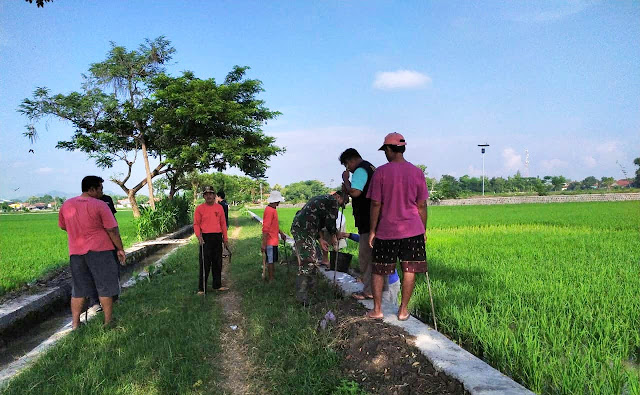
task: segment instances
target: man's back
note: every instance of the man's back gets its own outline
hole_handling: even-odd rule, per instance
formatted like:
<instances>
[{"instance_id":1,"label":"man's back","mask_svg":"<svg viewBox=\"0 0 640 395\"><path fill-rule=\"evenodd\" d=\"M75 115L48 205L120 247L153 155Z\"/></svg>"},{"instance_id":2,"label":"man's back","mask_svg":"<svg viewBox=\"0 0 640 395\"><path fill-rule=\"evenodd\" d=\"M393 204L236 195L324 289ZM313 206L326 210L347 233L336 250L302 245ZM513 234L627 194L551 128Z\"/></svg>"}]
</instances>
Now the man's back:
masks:
<instances>
[{"instance_id":1,"label":"man's back","mask_svg":"<svg viewBox=\"0 0 640 395\"><path fill-rule=\"evenodd\" d=\"M335 224L338 212L338 202L330 195L320 195L311 198L300 211L297 212L292 223L292 227L309 231L319 231L326 227L330 233L336 233Z\"/></svg>"},{"instance_id":2,"label":"man's back","mask_svg":"<svg viewBox=\"0 0 640 395\"><path fill-rule=\"evenodd\" d=\"M421 220L418 210L417 203L428 199L428 192L424 176L421 170L409 162L391 162L377 168L373 176L371 185L367 197L382 203L376 234L376 238L389 240L412 237L424 233L424 225Z\"/></svg>"},{"instance_id":3,"label":"man's back","mask_svg":"<svg viewBox=\"0 0 640 395\"><path fill-rule=\"evenodd\" d=\"M69 250L70 255L81 255L85 254L89 251L106 251L115 249L106 229L118 227L117 223L106 203L94 198L78 196L65 201L62 206L59 213L59 226L68 232Z\"/></svg>"}]
</instances>

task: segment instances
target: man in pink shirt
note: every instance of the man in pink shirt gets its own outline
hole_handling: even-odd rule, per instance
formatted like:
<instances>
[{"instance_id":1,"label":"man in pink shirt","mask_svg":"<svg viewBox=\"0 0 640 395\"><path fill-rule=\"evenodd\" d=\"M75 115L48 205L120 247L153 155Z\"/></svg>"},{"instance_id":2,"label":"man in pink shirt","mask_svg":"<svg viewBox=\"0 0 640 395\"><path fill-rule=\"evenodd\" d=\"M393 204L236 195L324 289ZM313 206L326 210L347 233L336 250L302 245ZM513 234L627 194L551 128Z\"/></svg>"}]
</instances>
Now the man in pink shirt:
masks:
<instances>
[{"instance_id":1,"label":"man in pink shirt","mask_svg":"<svg viewBox=\"0 0 640 395\"><path fill-rule=\"evenodd\" d=\"M81 182L82 192L80 196L66 200L61 207L59 213L59 227L67 232L70 258L70 265L72 276L72 295L71 299L72 321L72 328L76 329L80 322L80 315L83 309L85 298L93 296L97 293L104 312L104 328L110 327L112 322L113 301L112 297L119 294L120 290L117 264L113 263L114 258L113 254L114 246L120 263L124 266L126 258L119 232L118 225L107 204L98 199L102 194L104 180L96 176L86 176Z\"/></svg>"},{"instance_id":2,"label":"man in pink shirt","mask_svg":"<svg viewBox=\"0 0 640 395\"><path fill-rule=\"evenodd\" d=\"M381 306L382 290L385 276L394 272L398 260L400 260L403 272L401 304L397 314L398 319L404 321L410 317L407 307L415 285L415 273L423 273L427 271L425 244L426 236L428 192L424 175L421 170L403 158L406 147L406 141L400 133L390 133L386 137L380 150L383 150L389 163L379 167L373 175L367 197L371 199L369 244L373 249L372 287L374 298L374 309L368 312L368 317L378 319L383 317Z\"/></svg>"},{"instance_id":3,"label":"man in pink shirt","mask_svg":"<svg viewBox=\"0 0 640 395\"><path fill-rule=\"evenodd\" d=\"M222 253L223 245L229 251L226 220L224 211L221 205L216 203L216 194L212 187L208 186L203 191L203 196L206 201L196 207L194 215L194 232L200 244L200 271L198 289L198 294L206 294L206 286L208 279L210 270L212 274L212 278L213 289L220 291L224 291L228 289L227 287L222 287L221 277L222 265Z\"/></svg>"}]
</instances>

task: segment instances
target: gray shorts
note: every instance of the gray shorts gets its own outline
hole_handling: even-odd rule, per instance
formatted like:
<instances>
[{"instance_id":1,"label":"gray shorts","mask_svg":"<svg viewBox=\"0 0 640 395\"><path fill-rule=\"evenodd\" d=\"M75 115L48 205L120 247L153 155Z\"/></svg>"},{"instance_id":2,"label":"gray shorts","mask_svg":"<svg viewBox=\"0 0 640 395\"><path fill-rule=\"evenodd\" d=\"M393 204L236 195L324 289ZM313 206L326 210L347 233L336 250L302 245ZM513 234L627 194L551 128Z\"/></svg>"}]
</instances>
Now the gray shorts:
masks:
<instances>
[{"instance_id":1,"label":"gray shorts","mask_svg":"<svg viewBox=\"0 0 640 395\"><path fill-rule=\"evenodd\" d=\"M119 270L117 261L114 258L113 251L102 251L98 252L90 251L83 255L70 255L70 265L72 276L72 297L76 298L91 297L99 296L102 297L111 297L120 294L120 286L118 276Z\"/></svg>"}]
</instances>

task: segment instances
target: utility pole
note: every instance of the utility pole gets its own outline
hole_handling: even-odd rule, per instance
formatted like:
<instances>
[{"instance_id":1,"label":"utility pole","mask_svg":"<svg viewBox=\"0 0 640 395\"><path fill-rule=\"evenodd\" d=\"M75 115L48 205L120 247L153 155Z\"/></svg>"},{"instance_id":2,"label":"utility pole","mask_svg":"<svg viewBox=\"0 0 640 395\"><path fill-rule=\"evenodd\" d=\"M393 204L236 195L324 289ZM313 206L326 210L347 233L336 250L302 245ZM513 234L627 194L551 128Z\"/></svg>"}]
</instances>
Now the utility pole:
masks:
<instances>
[{"instance_id":1,"label":"utility pole","mask_svg":"<svg viewBox=\"0 0 640 395\"><path fill-rule=\"evenodd\" d=\"M485 148L490 146L486 142L485 144L481 144L477 146L481 147L482 159L482 196L486 195L485 194L485 168L484 164L485 164L484 160Z\"/></svg>"}]
</instances>

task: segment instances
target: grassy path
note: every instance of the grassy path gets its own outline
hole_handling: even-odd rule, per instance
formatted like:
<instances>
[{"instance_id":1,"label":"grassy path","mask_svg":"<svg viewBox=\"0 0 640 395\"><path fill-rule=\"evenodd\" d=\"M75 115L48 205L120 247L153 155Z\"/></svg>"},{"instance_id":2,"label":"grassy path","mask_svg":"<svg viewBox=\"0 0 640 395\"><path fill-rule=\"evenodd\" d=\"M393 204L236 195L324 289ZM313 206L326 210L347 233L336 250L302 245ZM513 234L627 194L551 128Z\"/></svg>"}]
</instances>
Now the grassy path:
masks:
<instances>
[{"instance_id":1,"label":"grassy path","mask_svg":"<svg viewBox=\"0 0 640 395\"><path fill-rule=\"evenodd\" d=\"M249 348L246 341L246 321L242 312L241 296L235 287L235 283L230 275L229 264L232 259L225 259L223 269L223 285L229 287L229 291L223 293L217 299L219 307L223 313L223 323L220 335L221 351L221 386L225 394L261 394L260 387L253 378L256 370L249 356ZM237 216L234 220L235 226L230 236L231 248L235 249L242 227L238 226Z\"/></svg>"},{"instance_id":2,"label":"grassy path","mask_svg":"<svg viewBox=\"0 0 640 395\"><path fill-rule=\"evenodd\" d=\"M231 265L225 265L223 281L232 291L225 293L209 293L206 298L195 294L198 275L198 245L192 243L180 249L166 261L161 273L127 290L115 308L117 328L107 331L102 330L100 314L85 327L63 339L32 366L15 378L3 392L7 394L105 394L224 393L325 394L334 393L340 384L338 367L342 358L330 345L333 341L331 331L317 332L317 324L324 313L337 305L328 288L320 288L315 309L302 308L294 299L295 269L287 276L284 266L277 266L276 275L281 280L268 285L261 280L260 227L250 219L233 212L237 226L233 230L233 259ZM230 325L237 325L238 330L231 330Z\"/></svg>"}]
</instances>

